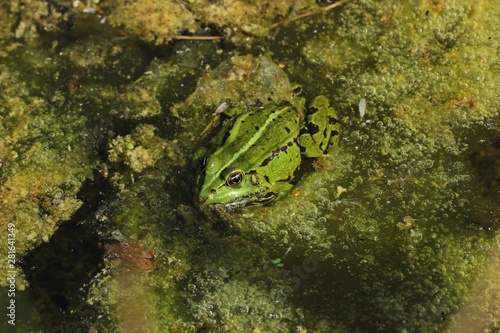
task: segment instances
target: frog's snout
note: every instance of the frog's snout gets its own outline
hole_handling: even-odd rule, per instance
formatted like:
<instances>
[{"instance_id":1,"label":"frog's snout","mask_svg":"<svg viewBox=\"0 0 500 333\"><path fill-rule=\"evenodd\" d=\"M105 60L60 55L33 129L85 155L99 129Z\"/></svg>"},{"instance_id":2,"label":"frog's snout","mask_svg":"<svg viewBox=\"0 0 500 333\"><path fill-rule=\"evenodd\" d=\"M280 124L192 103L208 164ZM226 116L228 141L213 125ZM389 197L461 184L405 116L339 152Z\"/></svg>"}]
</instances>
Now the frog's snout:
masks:
<instances>
[{"instance_id":1,"label":"frog's snout","mask_svg":"<svg viewBox=\"0 0 500 333\"><path fill-rule=\"evenodd\" d=\"M211 201L210 199L216 191L217 190L213 189L209 191L203 191L203 190L197 193L196 198L198 205L206 205L208 201L209 202Z\"/></svg>"},{"instance_id":2,"label":"frog's snout","mask_svg":"<svg viewBox=\"0 0 500 333\"><path fill-rule=\"evenodd\" d=\"M198 196L197 199L197 203L201 205L205 203L207 199L206 197Z\"/></svg>"}]
</instances>

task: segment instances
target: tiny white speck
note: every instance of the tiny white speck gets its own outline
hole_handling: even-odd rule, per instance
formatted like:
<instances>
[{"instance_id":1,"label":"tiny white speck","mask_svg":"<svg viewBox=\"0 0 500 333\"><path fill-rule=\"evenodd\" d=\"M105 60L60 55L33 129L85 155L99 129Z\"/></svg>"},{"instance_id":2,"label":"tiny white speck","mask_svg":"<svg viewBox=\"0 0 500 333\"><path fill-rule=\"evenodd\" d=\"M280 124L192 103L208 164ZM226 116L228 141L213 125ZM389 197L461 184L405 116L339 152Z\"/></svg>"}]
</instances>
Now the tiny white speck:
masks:
<instances>
[{"instance_id":1,"label":"tiny white speck","mask_svg":"<svg viewBox=\"0 0 500 333\"><path fill-rule=\"evenodd\" d=\"M364 117L366 110L366 100L364 98L361 98L360 102L359 100L359 111L360 117Z\"/></svg>"},{"instance_id":2,"label":"tiny white speck","mask_svg":"<svg viewBox=\"0 0 500 333\"><path fill-rule=\"evenodd\" d=\"M96 9L92 7L86 7L81 10L85 13L95 14L96 13Z\"/></svg>"}]
</instances>

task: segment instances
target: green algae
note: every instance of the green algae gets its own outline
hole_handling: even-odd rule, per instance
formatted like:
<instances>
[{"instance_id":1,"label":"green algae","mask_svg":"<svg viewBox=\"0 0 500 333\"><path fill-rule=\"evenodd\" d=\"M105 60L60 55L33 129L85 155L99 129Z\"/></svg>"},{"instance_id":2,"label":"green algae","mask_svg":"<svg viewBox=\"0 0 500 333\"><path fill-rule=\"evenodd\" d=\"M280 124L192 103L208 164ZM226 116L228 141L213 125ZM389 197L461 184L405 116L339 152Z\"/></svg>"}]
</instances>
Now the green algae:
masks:
<instances>
[{"instance_id":1,"label":"green algae","mask_svg":"<svg viewBox=\"0 0 500 333\"><path fill-rule=\"evenodd\" d=\"M4 65L2 72L4 73L2 102L4 113L2 124L2 187L1 191L2 203L2 234L6 233L7 223L12 223L17 227L16 249L20 255L42 241L46 241L57 227L56 223L60 220L67 220L80 207L81 201L75 197L83 181L92 177L92 170L87 159L91 152L76 143L85 135L82 130L86 125L85 118L80 115L50 116L55 107L36 95L40 92L31 90L33 82L28 82ZM6 244L2 244L2 253L6 253ZM2 274L6 273L6 269L2 269ZM17 207L14 210L8 207ZM24 284L20 278L19 283Z\"/></svg>"},{"instance_id":2,"label":"green algae","mask_svg":"<svg viewBox=\"0 0 500 333\"><path fill-rule=\"evenodd\" d=\"M259 41L257 56L237 55L211 43L185 43L165 59L150 60L133 41L90 36L56 47L62 58L48 51L33 51L21 61L31 65L14 71L12 63L3 66L2 155L2 213L15 206L15 221L19 226L20 253L48 240L57 227L55 222L70 219L85 199L77 195L84 181L94 179L96 170L110 186L106 193L106 208L95 212L95 220L109 228L101 235L103 243L135 244L156 252L153 271L141 271L126 265L126 257L110 260L85 290L89 293L77 303L70 304L66 323L60 326L103 332L130 330L194 332L198 331L325 332L384 331L429 332L484 329L498 330L498 198L498 92L498 34L494 31L499 11L487 1L472 7L465 2L400 2L350 1L337 11L294 23ZM224 102L244 106L288 99L289 78L303 85L306 97L326 93L340 115L344 129L339 146L330 148L327 154L304 166L304 174L290 195L270 206L218 212L210 218L193 208L190 196L189 163L200 133L217 107ZM357 107L363 97L367 103L366 115L361 116ZM286 69L281 71L272 61L280 61ZM281 257L282 268L272 261ZM83 318L91 311L91 323Z\"/></svg>"}]
</instances>

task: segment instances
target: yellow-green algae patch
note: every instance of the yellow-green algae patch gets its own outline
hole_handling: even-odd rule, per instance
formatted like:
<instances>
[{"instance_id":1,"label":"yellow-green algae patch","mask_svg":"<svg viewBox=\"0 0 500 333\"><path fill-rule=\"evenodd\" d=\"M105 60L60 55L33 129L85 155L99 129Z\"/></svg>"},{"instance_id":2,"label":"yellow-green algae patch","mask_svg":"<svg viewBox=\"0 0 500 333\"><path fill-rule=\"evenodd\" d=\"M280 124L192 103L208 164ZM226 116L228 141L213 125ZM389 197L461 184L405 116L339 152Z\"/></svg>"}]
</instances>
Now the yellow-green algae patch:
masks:
<instances>
[{"instance_id":1,"label":"yellow-green algae patch","mask_svg":"<svg viewBox=\"0 0 500 333\"><path fill-rule=\"evenodd\" d=\"M124 137L118 136L110 142L110 148L108 151L108 157L110 162L123 162L136 172L140 172L146 167L154 165L157 160L163 157L163 152L166 147L166 143L155 135L156 128L154 126L144 124L135 129L131 134Z\"/></svg>"},{"instance_id":2,"label":"yellow-green algae patch","mask_svg":"<svg viewBox=\"0 0 500 333\"><path fill-rule=\"evenodd\" d=\"M341 17L347 23L334 29L338 35L347 37L326 45L321 42L331 33L332 25L321 30L306 43L303 53L309 63L332 68L332 80L339 82L347 98L340 101L342 106L350 106L355 112L360 98L366 98L369 111L381 113L389 110L380 110L380 106L389 106L395 115L402 118L415 130L429 134L448 132L454 127L497 116L497 94L495 88L499 82L495 60L498 55L498 36L493 29L496 11L488 1L483 1L474 6L464 2L422 2L396 4L388 1L381 5L360 5L354 2L348 6L353 13L358 9L366 13L351 18ZM434 125L429 129L429 121ZM367 70L359 71L360 66Z\"/></svg>"},{"instance_id":3,"label":"yellow-green algae patch","mask_svg":"<svg viewBox=\"0 0 500 333\"><path fill-rule=\"evenodd\" d=\"M112 6L103 2L103 6L111 8L109 19L112 25L123 27L128 33L147 41L162 44L184 33L196 34L204 27L216 27L227 38L234 42L241 44L247 43L248 38L263 37L273 29L273 23L289 15L294 15L316 7L314 1L266 1L262 0L254 1L241 0L243 1L221 0L214 1L200 0L186 2L173 0L162 0L160 1L139 1L135 2L121 1L115 1Z\"/></svg>"}]
</instances>

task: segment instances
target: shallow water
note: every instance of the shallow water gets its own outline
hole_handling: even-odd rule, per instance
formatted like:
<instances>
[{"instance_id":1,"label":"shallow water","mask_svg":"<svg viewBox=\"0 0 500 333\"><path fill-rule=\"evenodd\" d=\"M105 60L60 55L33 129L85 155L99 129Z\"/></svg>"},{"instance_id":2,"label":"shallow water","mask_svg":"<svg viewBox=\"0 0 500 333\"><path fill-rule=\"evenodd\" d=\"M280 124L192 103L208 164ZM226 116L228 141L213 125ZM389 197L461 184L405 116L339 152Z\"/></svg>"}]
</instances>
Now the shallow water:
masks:
<instances>
[{"instance_id":1,"label":"shallow water","mask_svg":"<svg viewBox=\"0 0 500 333\"><path fill-rule=\"evenodd\" d=\"M73 31L45 35L39 42L24 45L2 60L0 126L3 139L1 185L3 223L15 223L17 231L18 277L17 309L17 331L62 331L221 332L422 332L498 330L498 272L499 160L498 32L498 9L485 2L473 8L466 2L388 2L352 1L333 11L275 28L265 37L249 39L248 47L209 41L179 41L156 47L113 30L100 35L101 24L92 18L81 21ZM203 213L193 205L190 192L191 156L202 139L198 137L219 104L255 106L271 100L278 102L288 99L292 81L302 85L304 98L326 94L339 115L343 128L340 143L318 159L305 161L293 192L271 205ZM365 115L359 113L360 100L366 100Z\"/></svg>"}]
</instances>

